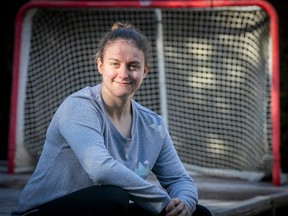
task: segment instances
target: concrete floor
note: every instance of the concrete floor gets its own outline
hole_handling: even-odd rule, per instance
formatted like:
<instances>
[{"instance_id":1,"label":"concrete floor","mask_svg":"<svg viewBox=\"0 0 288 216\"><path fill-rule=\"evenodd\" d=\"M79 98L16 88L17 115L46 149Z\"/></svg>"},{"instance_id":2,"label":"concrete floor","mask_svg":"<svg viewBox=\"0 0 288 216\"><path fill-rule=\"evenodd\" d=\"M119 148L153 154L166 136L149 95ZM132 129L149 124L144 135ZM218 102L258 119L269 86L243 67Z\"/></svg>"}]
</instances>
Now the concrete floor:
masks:
<instances>
[{"instance_id":1,"label":"concrete floor","mask_svg":"<svg viewBox=\"0 0 288 216\"><path fill-rule=\"evenodd\" d=\"M254 183L233 181L229 180L229 183L218 182L218 180L207 178L204 179L196 177L194 179L197 185L198 185L200 198L199 203L208 207L213 212L215 216L248 215L271 216L269 215L278 216L282 216L283 209L286 215L288 210L288 185L286 184L278 188L271 186L271 183ZM7 161L0 161L0 216L8 216L17 207L18 199L22 189L25 185L30 177L31 173L23 174L17 174L9 175L7 171ZM244 190L251 191L251 193L256 193L257 196L245 200L244 198L238 202L231 198L229 194L241 195L241 190L247 195ZM218 199L220 195L227 196L229 195L229 200L220 199L220 200L215 199L207 199L216 195L217 195ZM267 205L266 202L270 205L270 210L265 212L257 210L257 208L263 208L263 204ZM272 196L268 196L264 193L267 189L269 195L270 192ZM280 208L275 207L275 203L282 209L279 215ZM229 191L228 188L232 189L236 187L235 191ZM255 203L255 198L262 199L256 202ZM243 209L247 209L246 214ZM227 194L223 193L228 190ZM253 192L254 188L257 192Z\"/></svg>"},{"instance_id":2,"label":"concrete floor","mask_svg":"<svg viewBox=\"0 0 288 216\"><path fill-rule=\"evenodd\" d=\"M22 189L27 182L30 176L30 174L19 174L9 175L7 172L7 162L5 161L0 161L0 216L7 216L11 214L12 210L16 207L18 202L18 198L20 194Z\"/></svg>"}]
</instances>

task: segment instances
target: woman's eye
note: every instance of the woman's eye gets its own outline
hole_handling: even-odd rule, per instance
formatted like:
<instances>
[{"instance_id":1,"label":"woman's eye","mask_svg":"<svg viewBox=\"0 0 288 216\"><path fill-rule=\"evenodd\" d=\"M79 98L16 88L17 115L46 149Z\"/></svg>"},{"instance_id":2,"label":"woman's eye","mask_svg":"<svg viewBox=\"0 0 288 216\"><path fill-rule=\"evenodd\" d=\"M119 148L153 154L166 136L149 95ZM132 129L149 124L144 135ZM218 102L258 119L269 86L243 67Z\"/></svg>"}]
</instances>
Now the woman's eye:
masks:
<instances>
[{"instance_id":1,"label":"woman's eye","mask_svg":"<svg viewBox=\"0 0 288 216\"><path fill-rule=\"evenodd\" d=\"M115 62L111 62L110 65L115 67L118 66L119 66L119 64Z\"/></svg>"},{"instance_id":2,"label":"woman's eye","mask_svg":"<svg viewBox=\"0 0 288 216\"><path fill-rule=\"evenodd\" d=\"M130 70L134 71L139 69L141 67L138 65L130 65Z\"/></svg>"}]
</instances>

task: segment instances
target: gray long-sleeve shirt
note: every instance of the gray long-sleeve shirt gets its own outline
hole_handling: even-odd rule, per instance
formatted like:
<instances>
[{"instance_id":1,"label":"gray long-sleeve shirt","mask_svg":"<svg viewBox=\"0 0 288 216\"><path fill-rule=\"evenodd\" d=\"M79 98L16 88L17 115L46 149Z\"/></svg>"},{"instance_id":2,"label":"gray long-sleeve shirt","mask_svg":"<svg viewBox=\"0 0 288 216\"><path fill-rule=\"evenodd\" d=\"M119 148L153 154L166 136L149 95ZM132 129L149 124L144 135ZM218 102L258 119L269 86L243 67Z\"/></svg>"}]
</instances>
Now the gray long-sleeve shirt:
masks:
<instances>
[{"instance_id":1,"label":"gray long-sleeve shirt","mask_svg":"<svg viewBox=\"0 0 288 216\"><path fill-rule=\"evenodd\" d=\"M113 185L121 187L127 191L131 200L153 213L157 214L167 205L171 198L179 198L185 202L191 212L195 210L198 199L198 193L193 180L187 173L180 161L166 127L161 117L132 100L132 113L133 117L131 133L132 137L128 139L123 137L112 123L105 110L101 95L101 84L93 87L87 87L69 96L60 106L56 112L47 130L46 139L43 150L35 170L20 196L18 209L13 212L16 215L77 190L94 185ZM155 174L163 188L144 180L151 171Z\"/></svg>"}]
</instances>

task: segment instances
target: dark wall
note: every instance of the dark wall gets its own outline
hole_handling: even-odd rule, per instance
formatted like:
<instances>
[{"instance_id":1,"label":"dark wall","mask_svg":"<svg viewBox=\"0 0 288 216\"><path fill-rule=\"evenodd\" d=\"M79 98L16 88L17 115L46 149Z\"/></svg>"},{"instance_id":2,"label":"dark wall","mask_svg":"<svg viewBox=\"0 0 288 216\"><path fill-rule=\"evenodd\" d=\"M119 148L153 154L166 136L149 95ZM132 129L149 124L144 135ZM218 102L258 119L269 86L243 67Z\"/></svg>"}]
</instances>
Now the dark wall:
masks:
<instances>
[{"instance_id":1,"label":"dark wall","mask_svg":"<svg viewBox=\"0 0 288 216\"><path fill-rule=\"evenodd\" d=\"M13 44L14 36L14 23L15 15L19 8L27 1L23 0L15 0L11 1L8 1L4 4L7 6L3 6L0 15L0 160L7 159L8 138L9 120L10 99L10 95L12 67Z\"/></svg>"},{"instance_id":2,"label":"dark wall","mask_svg":"<svg viewBox=\"0 0 288 216\"><path fill-rule=\"evenodd\" d=\"M280 51L279 49L280 55L280 104L281 114L280 112L281 118L281 149L282 168L285 173L288 173L288 115L288 83L287 85L288 77L288 39L287 41L288 35L288 2L285 0L268 0L273 5L277 12L279 21L279 43Z\"/></svg>"},{"instance_id":3,"label":"dark wall","mask_svg":"<svg viewBox=\"0 0 288 216\"><path fill-rule=\"evenodd\" d=\"M0 66L0 120L0 160L7 160L8 142L9 117L10 101L10 94L11 82L12 66L13 46L14 32L15 16L20 7L29 0L14 0L6 2L6 6L2 8L0 15L0 53L1 57ZM276 10L279 18L280 60L280 78L281 101L280 99L281 107L281 151L282 167L283 171L288 172L288 125L287 121L288 117L287 115L288 111L288 84L286 83L288 80L287 74L288 70L288 40L286 40L288 37L288 2L285 0L269 0Z\"/></svg>"}]
</instances>

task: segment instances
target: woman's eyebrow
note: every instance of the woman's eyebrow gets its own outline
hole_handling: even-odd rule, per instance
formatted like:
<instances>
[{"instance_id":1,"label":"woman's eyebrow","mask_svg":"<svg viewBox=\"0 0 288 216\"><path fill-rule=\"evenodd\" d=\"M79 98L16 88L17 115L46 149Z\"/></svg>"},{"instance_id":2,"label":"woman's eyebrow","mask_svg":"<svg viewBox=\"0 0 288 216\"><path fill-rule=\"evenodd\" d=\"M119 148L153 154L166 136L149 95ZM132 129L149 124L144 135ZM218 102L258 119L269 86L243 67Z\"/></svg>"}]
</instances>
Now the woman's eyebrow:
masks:
<instances>
[{"instance_id":1,"label":"woman's eyebrow","mask_svg":"<svg viewBox=\"0 0 288 216\"><path fill-rule=\"evenodd\" d=\"M135 61L137 60L129 62L129 64L137 64L141 65L141 62L139 61ZM118 59L112 58L108 58L108 60L116 61L120 61Z\"/></svg>"},{"instance_id":2,"label":"woman's eyebrow","mask_svg":"<svg viewBox=\"0 0 288 216\"><path fill-rule=\"evenodd\" d=\"M137 64L141 65L141 62L137 61L132 61L128 63L131 64Z\"/></svg>"},{"instance_id":3,"label":"woman's eyebrow","mask_svg":"<svg viewBox=\"0 0 288 216\"><path fill-rule=\"evenodd\" d=\"M108 58L108 60L120 61L118 59L112 58Z\"/></svg>"}]
</instances>

